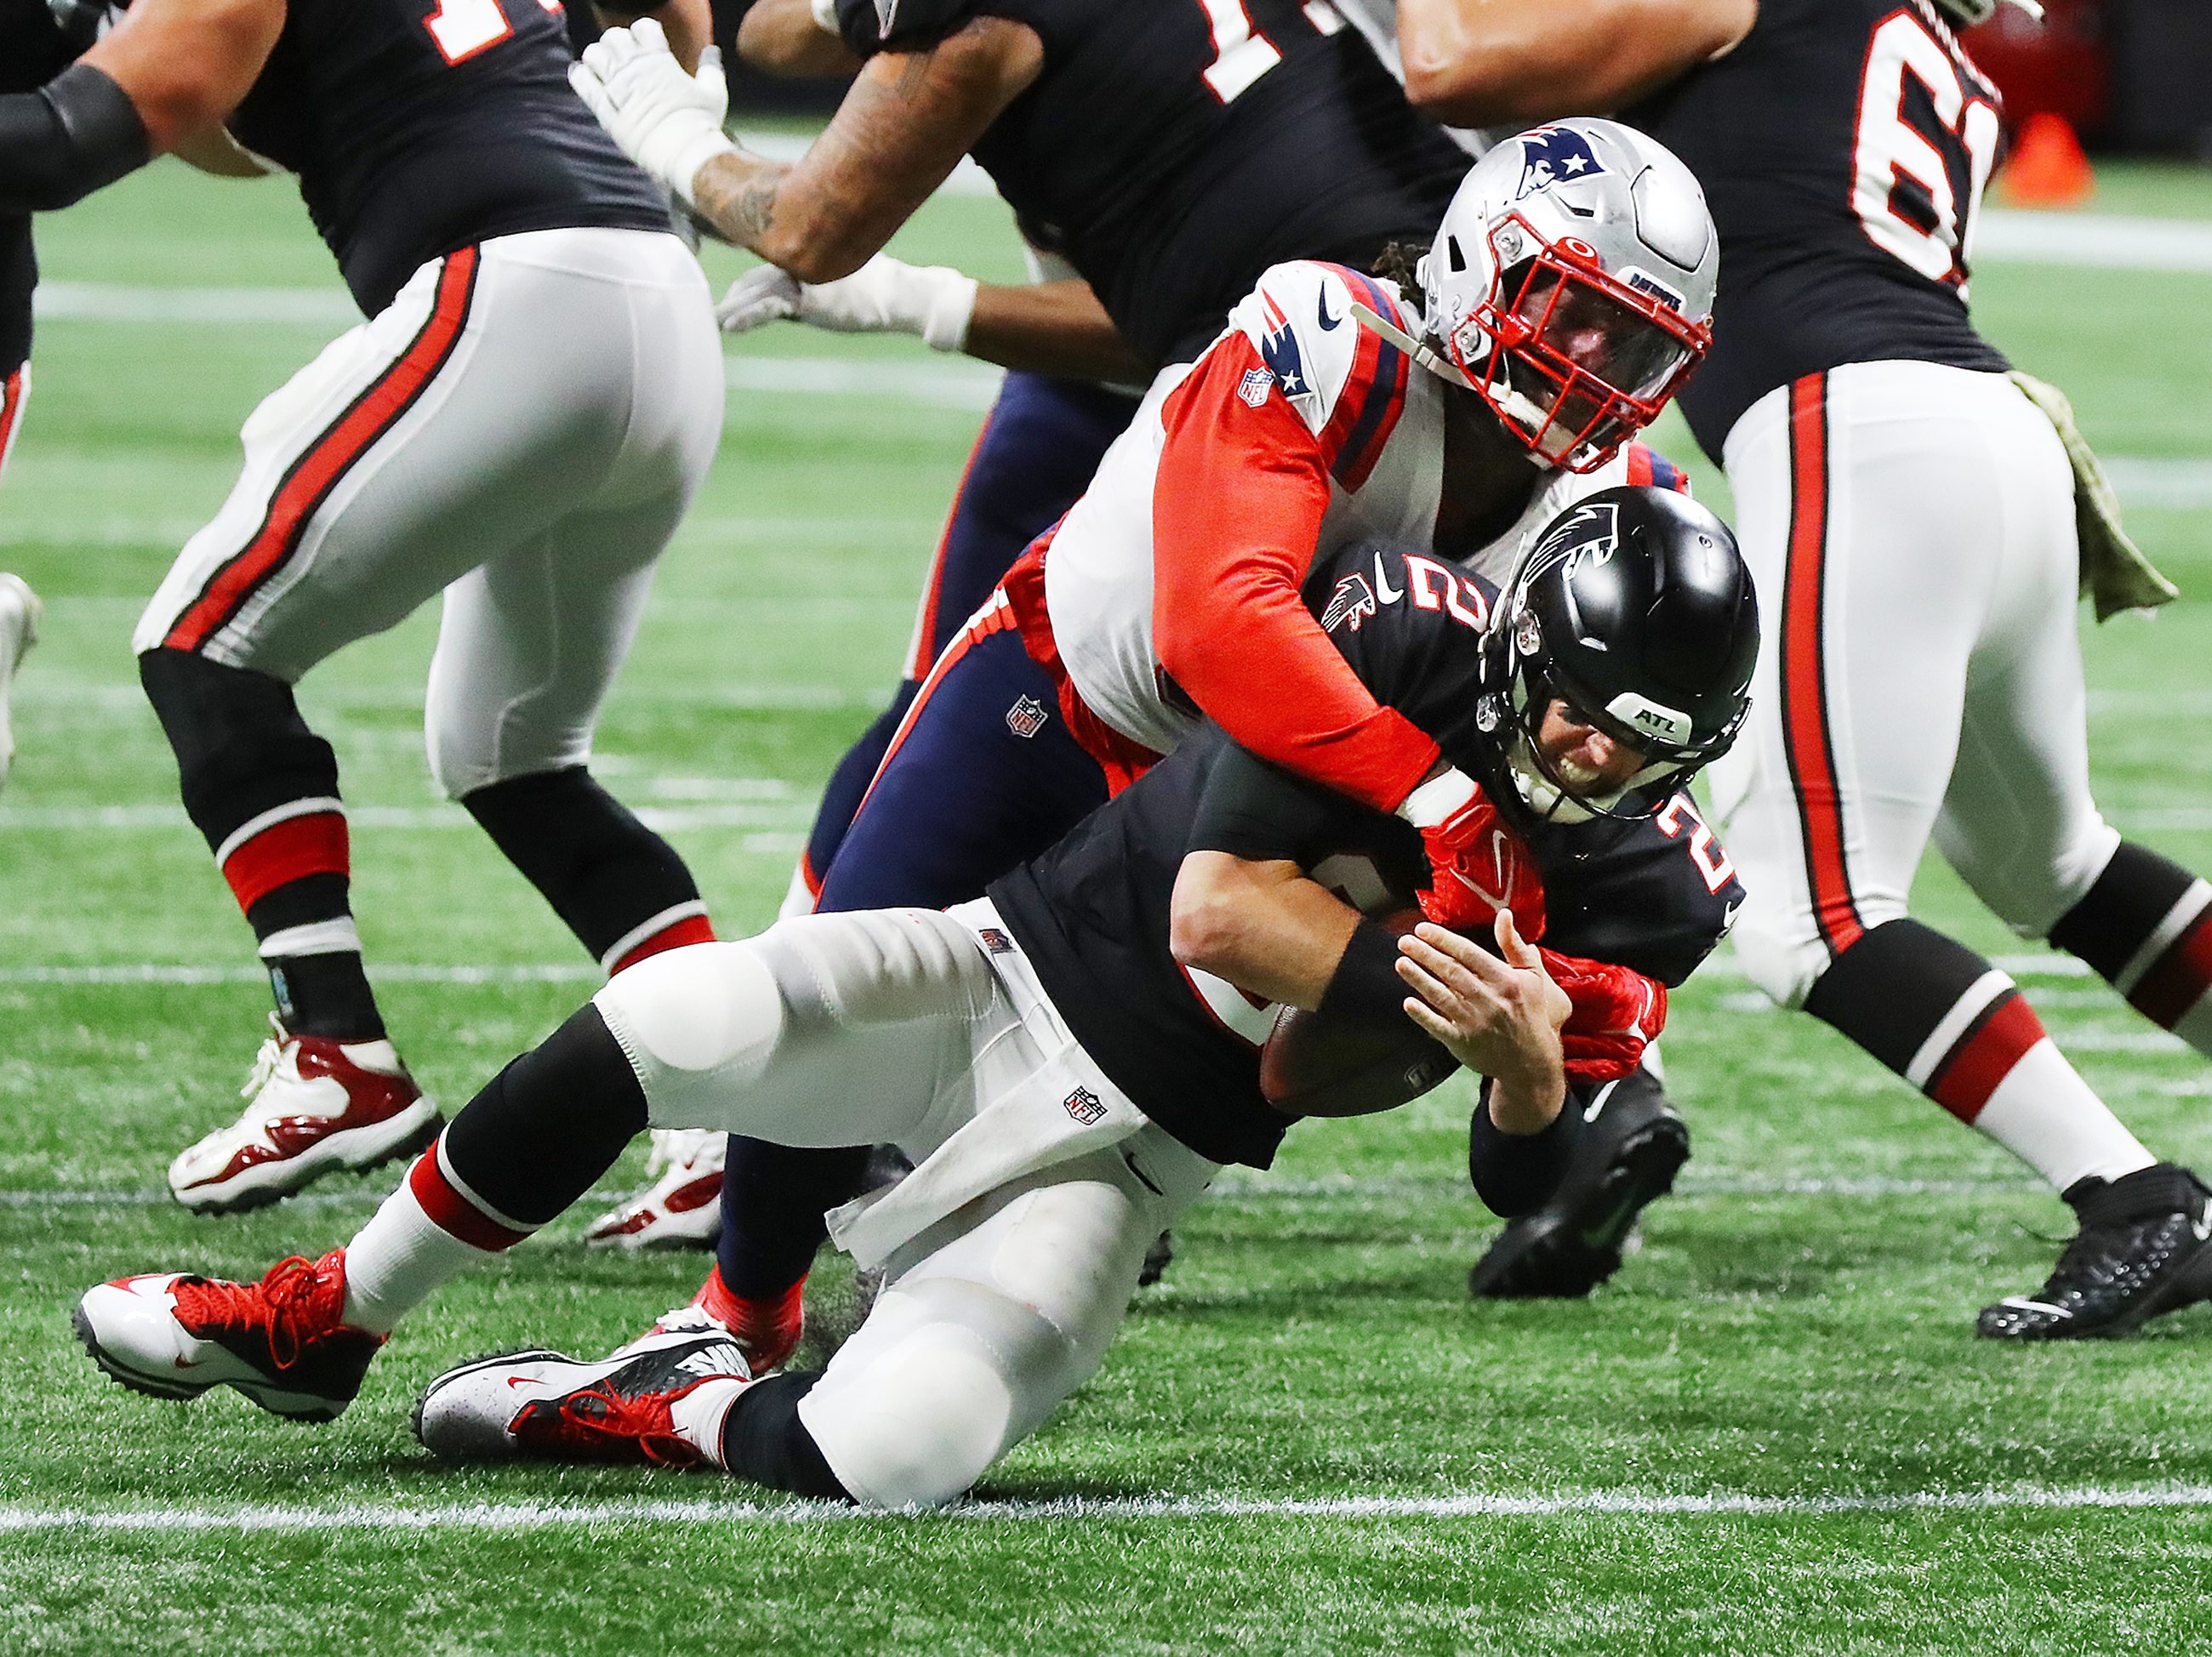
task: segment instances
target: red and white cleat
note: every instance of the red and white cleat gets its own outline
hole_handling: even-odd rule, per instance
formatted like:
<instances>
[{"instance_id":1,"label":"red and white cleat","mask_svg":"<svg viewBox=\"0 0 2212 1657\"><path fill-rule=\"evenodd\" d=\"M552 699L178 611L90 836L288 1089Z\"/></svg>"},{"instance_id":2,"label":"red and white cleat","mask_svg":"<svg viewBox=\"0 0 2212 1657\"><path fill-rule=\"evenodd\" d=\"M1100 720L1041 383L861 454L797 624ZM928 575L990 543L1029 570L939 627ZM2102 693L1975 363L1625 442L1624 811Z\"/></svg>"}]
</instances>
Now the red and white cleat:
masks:
<instances>
[{"instance_id":1,"label":"red and white cleat","mask_svg":"<svg viewBox=\"0 0 2212 1657\"><path fill-rule=\"evenodd\" d=\"M167 1174L176 1200L198 1213L234 1212L274 1203L329 1172L365 1170L420 1151L434 1140L443 1121L434 1103L422 1095L389 1040L343 1043L330 1038L291 1035L272 1013L273 1036L264 1041L242 1095L251 1102L235 1124L209 1134L175 1157Z\"/></svg>"},{"instance_id":2,"label":"red and white cleat","mask_svg":"<svg viewBox=\"0 0 2212 1657\"><path fill-rule=\"evenodd\" d=\"M426 1448L447 1461L477 1461L523 1458L576 1461L623 1461L691 1466L709 1460L701 1445L752 1375L735 1341L717 1326L654 1333L599 1361L578 1362L551 1351L534 1350L489 1357L460 1366L434 1381L414 1412L415 1434ZM738 1383L697 1399L693 1411L684 1407L702 1388L716 1381Z\"/></svg>"},{"instance_id":3,"label":"red and white cleat","mask_svg":"<svg viewBox=\"0 0 2212 1657\"><path fill-rule=\"evenodd\" d=\"M720 1199L727 1136L718 1130L671 1129L653 1131L648 1185L594 1223L586 1233L588 1242L633 1248L714 1248L720 1230Z\"/></svg>"},{"instance_id":4,"label":"red and white cleat","mask_svg":"<svg viewBox=\"0 0 2212 1657\"><path fill-rule=\"evenodd\" d=\"M351 1403L383 1338L342 1323L345 1284L342 1251L334 1251L316 1261L295 1256L277 1264L258 1283L243 1284L177 1272L126 1278L96 1286L83 1295L73 1316L74 1330L99 1368L125 1387L158 1398L191 1399L217 1385L228 1385L272 1413L297 1421L331 1421Z\"/></svg>"}]
</instances>

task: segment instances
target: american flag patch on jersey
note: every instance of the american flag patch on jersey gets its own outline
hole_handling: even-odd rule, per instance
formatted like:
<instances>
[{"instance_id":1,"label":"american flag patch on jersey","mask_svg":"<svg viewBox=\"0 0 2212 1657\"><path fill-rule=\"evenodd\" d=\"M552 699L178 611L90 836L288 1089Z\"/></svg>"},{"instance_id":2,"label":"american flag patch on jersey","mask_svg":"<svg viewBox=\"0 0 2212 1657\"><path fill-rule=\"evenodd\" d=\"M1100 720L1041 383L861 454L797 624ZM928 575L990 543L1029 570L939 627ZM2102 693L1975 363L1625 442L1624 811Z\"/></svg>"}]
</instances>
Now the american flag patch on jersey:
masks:
<instances>
[{"instance_id":1,"label":"american flag patch on jersey","mask_svg":"<svg viewBox=\"0 0 2212 1657\"><path fill-rule=\"evenodd\" d=\"M1263 404L1274 381L1274 375L1266 367L1255 367L1247 370L1242 378L1238 391L1239 398L1255 410Z\"/></svg>"},{"instance_id":2,"label":"american flag patch on jersey","mask_svg":"<svg viewBox=\"0 0 2212 1657\"><path fill-rule=\"evenodd\" d=\"M997 927L985 927L978 930L977 936L990 954L1006 954L1014 952L1017 946L1008 934Z\"/></svg>"},{"instance_id":3,"label":"american flag patch on jersey","mask_svg":"<svg viewBox=\"0 0 2212 1657\"><path fill-rule=\"evenodd\" d=\"M1078 1124L1087 1126L1094 1123L1105 1114L1107 1108L1098 1096L1086 1088L1079 1086L1064 1100L1064 1108Z\"/></svg>"}]
</instances>

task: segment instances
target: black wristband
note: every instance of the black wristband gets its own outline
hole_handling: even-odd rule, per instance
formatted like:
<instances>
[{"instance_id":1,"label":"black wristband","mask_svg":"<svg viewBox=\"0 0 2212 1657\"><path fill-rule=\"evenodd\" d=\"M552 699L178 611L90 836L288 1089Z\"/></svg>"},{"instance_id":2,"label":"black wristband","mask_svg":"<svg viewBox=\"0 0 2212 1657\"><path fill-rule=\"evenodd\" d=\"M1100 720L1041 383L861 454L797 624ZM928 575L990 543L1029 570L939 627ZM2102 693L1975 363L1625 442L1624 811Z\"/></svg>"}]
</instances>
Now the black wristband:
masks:
<instances>
[{"instance_id":1,"label":"black wristband","mask_svg":"<svg viewBox=\"0 0 2212 1657\"><path fill-rule=\"evenodd\" d=\"M0 96L0 212L22 213L64 208L145 164L151 154L149 136L132 101L113 79L94 66L74 64L37 91Z\"/></svg>"},{"instance_id":2,"label":"black wristband","mask_svg":"<svg viewBox=\"0 0 2212 1657\"><path fill-rule=\"evenodd\" d=\"M1508 1134L1497 1127L1488 1108L1492 1083L1484 1082L1470 1122L1469 1173L1476 1193L1493 1213L1510 1219L1534 1211L1550 1200L1568 1171L1582 1129L1583 1101L1571 1089L1559 1116L1545 1129L1529 1135Z\"/></svg>"},{"instance_id":3,"label":"black wristband","mask_svg":"<svg viewBox=\"0 0 2212 1657\"><path fill-rule=\"evenodd\" d=\"M1379 1023L1395 1015L1403 1017L1402 1003L1410 992L1395 971L1399 954L1396 937L1376 921L1362 917L1347 944L1318 1006L1321 1013Z\"/></svg>"}]
</instances>

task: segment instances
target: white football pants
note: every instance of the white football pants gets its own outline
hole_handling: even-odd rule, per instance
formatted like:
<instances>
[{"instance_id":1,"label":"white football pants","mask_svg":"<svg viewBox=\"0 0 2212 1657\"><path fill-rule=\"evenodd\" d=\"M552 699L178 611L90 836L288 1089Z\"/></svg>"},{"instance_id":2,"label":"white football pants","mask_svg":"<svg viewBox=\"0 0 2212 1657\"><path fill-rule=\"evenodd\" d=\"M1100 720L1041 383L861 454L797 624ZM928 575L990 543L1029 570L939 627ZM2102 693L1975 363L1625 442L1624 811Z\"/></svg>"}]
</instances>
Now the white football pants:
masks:
<instances>
[{"instance_id":1,"label":"white football pants","mask_svg":"<svg viewBox=\"0 0 2212 1657\"><path fill-rule=\"evenodd\" d=\"M1724 445L1741 545L1758 586L1763 641L1746 732L1710 776L1748 901L1733 934L1752 980L1782 1004L1796 1007L1836 955L1872 928L1904 916L1913 874L1929 836L1972 889L2023 938L2039 938L2087 891L2119 844L2088 790L2083 676L2075 629L2078 563L2069 464L2051 424L2004 376L1911 361L1850 364L1773 391L1740 418Z\"/></svg>"},{"instance_id":2,"label":"white football pants","mask_svg":"<svg viewBox=\"0 0 2212 1657\"><path fill-rule=\"evenodd\" d=\"M346 644L392 627L441 590L445 606L428 693L426 734L433 774L451 798L509 778L586 762L599 707L633 638L656 561L702 480L720 437L725 394L710 294L696 260L672 234L592 227L496 237L424 265L379 315L344 334L258 406L242 428L245 467L225 506L187 544L139 622L133 651L167 645L291 682Z\"/></svg>"},{"instance_id":3,"label":"white football pants","mask_svg":"<svg viewBox=\"0 0 2212 1657\"><path fill-rule=\"evenodd\" d=\"M712 1128L804 1147L894 1142L917 1167L883 1202L933 1188L943 1198L891 1237L886 1284L866 1320L799 1406L801 1418L846 1490L874 1507L936 1506L956 1498L1097 1369L1124 1315L1150 1245L1204 1188L1218 1168L1140 1117L1074 1041L986 901L946 913L915 909L811 914L782 921L756 939L673 950L628 969L593 998L641 1081L653 1126Z\"/></svg>"}]
</instances>

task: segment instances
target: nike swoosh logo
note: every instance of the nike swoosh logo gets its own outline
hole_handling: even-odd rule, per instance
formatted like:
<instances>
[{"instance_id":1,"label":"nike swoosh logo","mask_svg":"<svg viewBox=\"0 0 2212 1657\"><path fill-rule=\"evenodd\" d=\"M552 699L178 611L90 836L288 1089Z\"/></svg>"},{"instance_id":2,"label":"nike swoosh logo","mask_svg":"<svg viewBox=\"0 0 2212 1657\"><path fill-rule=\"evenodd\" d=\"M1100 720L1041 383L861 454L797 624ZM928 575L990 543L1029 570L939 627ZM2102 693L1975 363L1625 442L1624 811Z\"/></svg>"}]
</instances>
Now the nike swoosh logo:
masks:
<instances>
[{"instance_id":1,"label":"nike swoosh logo","mask_svg":"<svg viewBox=\"0 0 2212 1657\"><path fill-rule=\"evenodd\" d=\"M1328 288L1325 284L1320 288L1317 302L1317 308L1320 326L1325 331L1332 331L1340 326L1345 319L1342 315L1332 319L1328 314L1327 306Z\"/></svg>"},{"instance_id":2,"label":"nike swoosh logo","mask_svg":"<svg viewBox=\"0 0 2212 1657\"><path fill-rule=\"evenodd\" d=\"M1377 554L1374 560L1377 597L1382 604L1395 604L1403 597L1402 591L1391 586L1385 571L1381 555Z\"/></svg>"},{"instance_id":3,"label":"nike swoosh logo","mask_svg":"<svg viewBox=\"0 0 2212 1657\"><path fill-rule=\"evenodd\" d=\"M2212 1199L2208 1199L2203 1214L2192 1223L2192 1230L2200 1241L2212 1240Z\"/></svg>"},{"instance_id":4,"label":"nike swoosh logo","mask_svg":"<svg viewBox=\"0 0 2212 1657\"><path fill-rule=\"evenodd\" d=\"M1596 1225L1582 1229L1577 1235L1583 1247L1592 1248L1607 1246L1615 1230L1633 1211L1638 1205L1636 1195L1632 1193L1618 1203Z\"/></svg>"}]
</instances>

